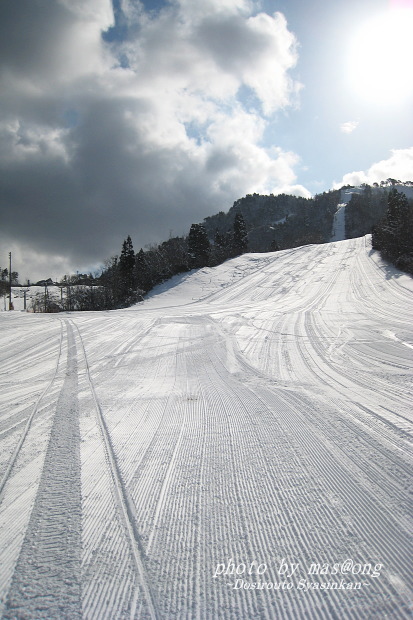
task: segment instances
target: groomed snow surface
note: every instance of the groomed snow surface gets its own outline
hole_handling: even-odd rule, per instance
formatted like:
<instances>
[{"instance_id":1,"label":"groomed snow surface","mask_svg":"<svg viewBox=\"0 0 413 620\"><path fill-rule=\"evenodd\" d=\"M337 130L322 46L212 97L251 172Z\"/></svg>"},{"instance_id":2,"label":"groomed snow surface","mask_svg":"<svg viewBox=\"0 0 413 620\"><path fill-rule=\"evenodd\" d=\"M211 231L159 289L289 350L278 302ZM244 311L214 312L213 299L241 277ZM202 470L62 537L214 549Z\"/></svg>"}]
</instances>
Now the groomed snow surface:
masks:
<instances>
[{"instance_id":1,"label":"groomed snow surface","mask_svg":"<svg viewBox=\"0 0 413 620\"><path fill-rule=\"evenodd\" d=\"M410 498L412 421L409 394L413 341L411 322L412 279L382 262L368 237L265 254L248 254L211 269L202 269L176 278L156 290L146 302L124 311L51 315L4 312L0 318L1 401L0 434L0 614L3 618L92 619L157 618L186 619L409 618L412 610L412 555Z\"/></svg>"}]
</instances>

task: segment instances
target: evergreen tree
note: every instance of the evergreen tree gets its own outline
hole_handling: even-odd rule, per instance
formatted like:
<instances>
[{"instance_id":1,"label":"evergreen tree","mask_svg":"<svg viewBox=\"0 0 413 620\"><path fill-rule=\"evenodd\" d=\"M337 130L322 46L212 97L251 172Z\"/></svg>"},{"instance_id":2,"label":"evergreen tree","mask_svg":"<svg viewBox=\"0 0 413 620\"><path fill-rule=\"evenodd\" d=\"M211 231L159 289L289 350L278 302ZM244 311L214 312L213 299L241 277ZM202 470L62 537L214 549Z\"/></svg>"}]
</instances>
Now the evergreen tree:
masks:
<instances>
[{"instance_id":1,"label":"evergreen tree","mask_svg":"<svg viewBox=\"0 0 413 620\"><path fill-rule=\"evenodd\" d=\"M151 289L153 285L153 281L151 276L150 269L148 263L146 259L145 253L142 248L141 248L136 257L136 270L137 274L136 276L138 285L143 291L147 292Z\"/></svg>"},{"instance_id":2,"label":"evergreen tree","mask_svg":"<svg viewBox=\"0 0 413 620\"><path fill-rule=\"evenodd\" d=\"M235 257L246 252L248 244L247 237L247 231L245 221L241 212L236 214L233 227L233 253Z\"/></svg>"},{"instance_id":3,"label":"evergreen tree","mask_svg":"<svg viewBox=\"0 0 413 620\"><path fill-rule=\"evenodd\" d=\"M126 240L123 241L121 254L119 258L119 270L120 290L122 302L129 298L133 293L135 286L134 278L135 256L132 241L129 235Z\"/></svg>"},{"instance_id":4,"label":"evergreen tree","mask_svg":"<svg viewBox=\"0 0 413 620\"><path fill-rule=\"evenodd\" d=\"M412 224L412 216L406 195L393 188L389 193L388 204L389 205L387 214L389 237L389 256L391 255L392 259L397 261L400 256L411 253L413 249Z\"/></svg>"},{"instance_id":5,"label":"evergreen tree","mask_svg":"<svg viewBox=\"0 0 413 620\"><path fill-rule=\"evenodd\" d=\"M120 303L120 299L121 293L120 289L119 266L118 256L113 256L105 261L105 267L98 280L99 284L103 287L104 293L104 307L107 309L111 309L117 307ZM70 294L70 287L68 287L68 293ZM70 306L70 295L69 297L68 301ZM70 283L68 279L67 284Z\"/></svg>"},{"instance_id":6,"label":"evergreen tree","mask_svg":"<svg viewBox=\"0 0 413 620\"><path fill-rule=\"evenodd\" d=\"M388 208L384 217L372 231L372 244L375 249L379 249L384 257L388 259L399 267L411 273L413 269L413 213L405 194L397 191L394 187L390 190L388 197Z\"/></svg>"},{"instance_id":7,"label":"evergreen tree","mask_svg":"<svg viewBox=\"0 0 413 620\"><path fill-rule=\"evenodd\" d=\"M135 256L132 241L130 236L128 235L127 239L123 241L121 254L119 260L119 264L120 270L126 273L130 273L133 269L135 261Z\"/></svg>"},{"instance_id":8,"label":"evergreen tree","mask_svg":"<svg viewBox=\"0 0 413 620\"><path fill-rule=\"evenodd\" d=\"M232 252L233 238L232 232L229 231L221 233L217 227L214 236L214 242L212 247L211 245L210 263L209 261L210 266L215 266L220 264L232 256Z\"/></svg>"},{"instance_id":9,"label":"evergreen tree","mask_svg":"<svg viewBox=\"0 0 413 620\"><path fill-rule=\"evenodd\" d=\"M200 268L208 265L210 253L210 244L205 227L201 224L192 224L188 236L188 255L191 268Z\"/></svg>"}]
</instances>

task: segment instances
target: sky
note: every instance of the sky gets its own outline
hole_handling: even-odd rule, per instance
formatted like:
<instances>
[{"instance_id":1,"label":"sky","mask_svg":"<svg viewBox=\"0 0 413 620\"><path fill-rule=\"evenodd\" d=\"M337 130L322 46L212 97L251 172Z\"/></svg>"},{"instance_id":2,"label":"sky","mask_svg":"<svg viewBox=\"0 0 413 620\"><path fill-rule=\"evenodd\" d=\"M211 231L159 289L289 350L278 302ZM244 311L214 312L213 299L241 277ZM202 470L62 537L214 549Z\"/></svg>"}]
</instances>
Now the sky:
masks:
<instances>
[{"instance_id":1,"label":"sky","mask_svg":"<svg viewBox=\"0 0 413 620\"><path fill-rule=\"evenodd\" d=\"M290 193L308 197L346 184L371 183L389 178L413 181L413 81L410 74L413 55L413 0L201 0L18 0L2 0L0 11L0 267L7 267L10 250L21 281L99 270L105 259L120 253L122 241L130 234L136 251L189 231L190 225L220 211L227 211L237 199L249 193Z\"/></svg>"}]
</instances>

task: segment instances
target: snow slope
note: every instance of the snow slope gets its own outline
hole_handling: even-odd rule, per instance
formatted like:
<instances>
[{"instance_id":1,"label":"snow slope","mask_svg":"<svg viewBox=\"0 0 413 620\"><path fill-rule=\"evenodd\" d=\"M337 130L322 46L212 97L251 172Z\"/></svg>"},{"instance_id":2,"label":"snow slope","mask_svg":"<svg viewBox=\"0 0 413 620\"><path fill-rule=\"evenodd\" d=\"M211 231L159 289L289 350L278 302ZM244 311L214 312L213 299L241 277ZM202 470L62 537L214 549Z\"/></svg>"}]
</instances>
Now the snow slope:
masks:
<instances>
[{"instance_id":1,"label":"snow slope","mask_svg":"<svg viewBox=\"0 0 413 620\"><path fill-rule=\"evenodd\" d=\"M338 204L336 213L334 215L332 234L331 241L341 241L345 239L345 213L346 203Z\"/></svg>"},{"instance_id":2,"label":"snow slope","mask_svg":"<svg viewBox=\"0 0 413 620\"><path fill-rule=\"evenodd\" d=\"M412 609L411 472L412 419L410 401L413 336L410 319L413 280L381 262L368 237L266 254L247 254L213 269L198 270L158 287L147 301L125 311L52 315L4 313L0 316L0 445L0 616L4 618L168 618L185 619L409 618Z\"/></svg>"}]
</instances>

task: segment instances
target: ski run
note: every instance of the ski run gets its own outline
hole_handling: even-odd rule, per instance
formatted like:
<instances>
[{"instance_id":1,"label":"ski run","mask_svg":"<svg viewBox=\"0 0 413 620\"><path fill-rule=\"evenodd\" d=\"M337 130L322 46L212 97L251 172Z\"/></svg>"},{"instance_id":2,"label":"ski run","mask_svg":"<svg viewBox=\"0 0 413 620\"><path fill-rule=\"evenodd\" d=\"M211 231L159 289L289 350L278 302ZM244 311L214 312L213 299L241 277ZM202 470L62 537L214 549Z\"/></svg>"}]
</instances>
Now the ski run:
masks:
<instances>
[{"instance_id":1,"label":"ski run","mask_svg":"<svg viewBox=\"0 0 413 620\"><path fill-rule=\"evenodd\" d=\"M264 254L247 254L220 265L180 275L155 289L146 301L124 311L64 314L1 313L0 344L0 617L7 619L285 619L409 618L412 612L411 455L412 279L382 261L367 237Z\"/></svg>"}]
</instances>

